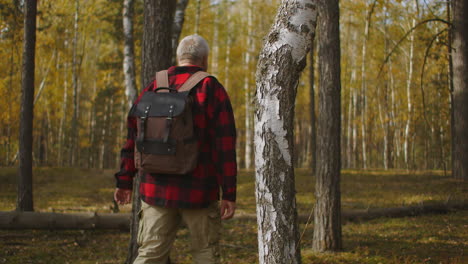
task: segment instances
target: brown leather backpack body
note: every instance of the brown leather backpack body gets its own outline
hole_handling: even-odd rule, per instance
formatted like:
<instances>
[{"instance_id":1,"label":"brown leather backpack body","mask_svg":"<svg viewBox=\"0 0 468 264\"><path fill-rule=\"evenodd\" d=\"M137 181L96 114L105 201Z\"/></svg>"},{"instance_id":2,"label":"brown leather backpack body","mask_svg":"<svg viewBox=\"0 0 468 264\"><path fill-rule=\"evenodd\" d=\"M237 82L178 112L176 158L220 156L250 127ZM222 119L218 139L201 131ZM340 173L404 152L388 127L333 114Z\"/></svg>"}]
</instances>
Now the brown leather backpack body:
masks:
<instances>
[{"instance_id":1,"label":"brown leather backpack body","mask_svg":"<svg viewBox=\"0 0 468 264\"><path fill-rule=\"evenodd\" d=\"M197 165L198 159L198 142L194 130L192 110L193 101L189 93L200 81L209 76L208 73L200 71L195 73L177 90L169 87L167 70L156 73L156 82L157 86L155 90L145 92L133 111L133 115L137 117L137 134L135 148L135 167L146 172L152 173L175 174L187 174L194 170Z\"/></svg>"}]
</instances>

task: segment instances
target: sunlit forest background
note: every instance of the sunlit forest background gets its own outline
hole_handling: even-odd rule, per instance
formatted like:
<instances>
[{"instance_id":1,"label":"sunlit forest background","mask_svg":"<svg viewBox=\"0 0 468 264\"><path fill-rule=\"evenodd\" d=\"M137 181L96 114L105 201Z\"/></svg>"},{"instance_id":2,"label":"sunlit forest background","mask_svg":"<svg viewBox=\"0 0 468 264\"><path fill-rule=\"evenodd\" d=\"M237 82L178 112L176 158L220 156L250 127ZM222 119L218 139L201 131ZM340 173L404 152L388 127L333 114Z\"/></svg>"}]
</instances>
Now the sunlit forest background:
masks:
<instances>
[{"instance_id":1,"label":"sunlit forest background","mask_svg":"<svg viewBox=\"0 0 468 264\"><path fill-rule=\"evenodd\" d=\"M450 16L445 2L428 0L342 0L341 4L342 100L342 168L375 168L450 169L451 132L450 125L451 81L449 77L448 21ZM39 166L66 166L96 168L118 168L120 148L126 136L126 116L129 106L125 95L124 78L122 67L123 55L122 0L98 0L62 1L40 0L38 8L36 55L36 93L34 103L34 165ZM255 69L262 42L274 18L278 1L216 0L188 2L182 36L197 33L206 38L211 47L209 71L218 78L228 91L235 111L238 136L238 161L241 168L253 166L252 136L254 108L252 99L255 92ZM0 131L0 166L11 166L17 163L21 84L21 60L23 29L23 17L16 1L0 0ZM310 62L299 83L295 116L295 161L297 167L310 167L313 154L311 114L311 98L317 98L317 90L310 85ZM139 78L143 21L143 1L135 1L135 40L138 90L144 89ZM79 114L73 119L74 110ZM73 94L75 84L78 92Z\"/></svg>"}]
</instances>

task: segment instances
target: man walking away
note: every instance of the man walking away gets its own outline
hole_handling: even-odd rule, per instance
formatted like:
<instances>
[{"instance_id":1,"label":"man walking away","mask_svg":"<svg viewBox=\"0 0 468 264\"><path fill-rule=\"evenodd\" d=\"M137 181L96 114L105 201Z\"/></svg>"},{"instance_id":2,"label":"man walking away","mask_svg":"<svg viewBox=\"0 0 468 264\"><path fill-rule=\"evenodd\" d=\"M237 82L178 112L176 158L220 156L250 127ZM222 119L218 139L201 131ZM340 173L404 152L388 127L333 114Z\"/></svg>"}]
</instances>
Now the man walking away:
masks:
<instances>
[{"instance_id":1,"label":"man walking away","mask_svg":"<svg viewBox=\"0 0 468 264\"><path fill-rule=\"evenodd\" d=\"M166 264L179 226L183 220L189 230L194 263L201 264L219 263L219 242L221 230L221 220L232 218L235 211L237 166L235 149L236 131L232 107L226 91L216 78L204 73L207 69L209 48L205 39L198 35L191 35L184 38L180 43L177 50L178 65L158 73L156 78L144 90L134 104L128 116L128 133L127 140L121 152L121 167L119 172L115 174L117 185L113 198L120 204L130 203L133 178L137 171L142 179L139 187L142 203L137 241L139 246L138 255L134 263ZM177 127L182 127L193 122L187 133L193 133L193 147L187 148L191 140L178 140L174 139L182 133ZM190 117L176 116L185 105L184 111L191 111ZM189 162L194 162L193 168L189 166ZM162 109L167 104L167 110Z\"/></svg>"}]
</instances>

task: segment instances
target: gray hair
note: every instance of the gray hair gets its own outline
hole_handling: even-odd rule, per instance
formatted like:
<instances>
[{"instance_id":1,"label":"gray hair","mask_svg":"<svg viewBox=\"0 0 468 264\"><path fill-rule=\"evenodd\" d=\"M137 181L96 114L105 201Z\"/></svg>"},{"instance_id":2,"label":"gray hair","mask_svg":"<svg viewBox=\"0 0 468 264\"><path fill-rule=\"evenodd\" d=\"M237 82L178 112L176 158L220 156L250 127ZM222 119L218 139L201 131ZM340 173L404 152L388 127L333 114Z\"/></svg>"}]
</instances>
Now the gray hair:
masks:
<instances>
[{"instance_id":1,"label":"gray hair","mask_svg":"<svg viewBox=\"0 0 468 264\"><path fill-rule=\"evenodd\" d=\"M177 57L179 61L200 62L204 58L208 56L209 51L209 47L207 41L202 37L196 34L187 36L181 40L177 48Z\"/></svg>"}]
</instances>

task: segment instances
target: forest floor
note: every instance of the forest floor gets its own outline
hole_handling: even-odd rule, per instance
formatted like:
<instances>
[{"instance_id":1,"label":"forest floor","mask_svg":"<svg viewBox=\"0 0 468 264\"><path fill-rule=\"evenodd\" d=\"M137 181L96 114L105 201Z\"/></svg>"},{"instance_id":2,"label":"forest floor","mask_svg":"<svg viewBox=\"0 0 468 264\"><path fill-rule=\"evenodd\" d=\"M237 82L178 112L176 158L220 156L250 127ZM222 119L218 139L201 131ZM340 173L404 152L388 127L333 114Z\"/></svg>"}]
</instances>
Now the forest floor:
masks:
<instances>
[{"instance_id":1,"label":"forest floor","mask_svg":"<svg viewBox=\"0 0 468 264\"><path fill-rule=\"evenodd\" d=\"M299 226L302 235L301 246L303 263L322 263L326 264L347 263L396 263L468 263L468 211L459 211L447 214L397 218L381 218L363 222L348 222L343 224L343 252L336 254L313 254L311 250L313 224ZM0 263L22 264L27 263L80 263L124 263L129 236L128 231L82 230L59 231L55 230L0 230ZM355 171L345 170L342 174L342 204L344 209L385 208L451 201L466 201L468 196L468 184L451 179L441 171L409 171L403 170L381 171ZM113 208L112 196L114 188L113 171L108 170L57 168L37 168L34 172L34 201L35 210L41 212L81 212L85 211L112 212ZM234 219L224 222L224 231L221 246L223 263L249 264L258 263L256 227L256 221ZM313 206L314 179L306 169L297 169L296 174L296 182L298 209L300 214L309 214ZM254 180L254 171L241 171L238 180L238 214L245 213L255 213ZM16 168L0 168L0 211L14 211L16 199ZM178 264L191 264L187 229L181 228L172 255L174 262ZM130 212L130 206L120 207L121 212Z\"/></svg>"}]
</instances>

